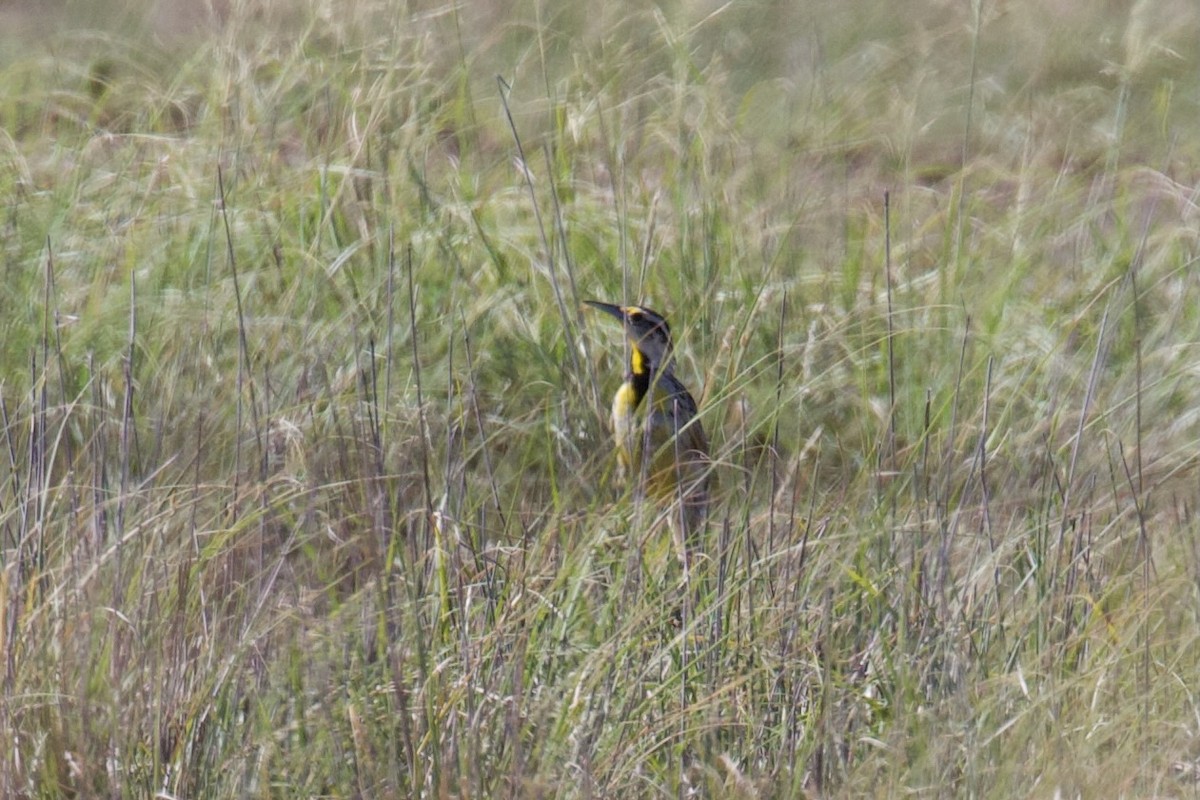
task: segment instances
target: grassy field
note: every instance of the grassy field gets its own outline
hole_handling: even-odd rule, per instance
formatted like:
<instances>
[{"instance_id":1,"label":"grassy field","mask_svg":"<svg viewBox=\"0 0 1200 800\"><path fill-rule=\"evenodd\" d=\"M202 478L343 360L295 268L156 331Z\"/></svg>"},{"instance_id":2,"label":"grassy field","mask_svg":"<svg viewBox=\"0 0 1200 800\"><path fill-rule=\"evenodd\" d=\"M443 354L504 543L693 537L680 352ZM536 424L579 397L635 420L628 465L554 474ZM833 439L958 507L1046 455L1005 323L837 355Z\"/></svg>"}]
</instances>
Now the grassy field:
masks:
<instances>
[{"instance_id":1,"label":"grassy field","mask_svg":"<svg viewBox=\"0 0 1200 800\"><path fill-rule=\"evenodd\" d=\"M1200 797L1200 287L1197 275L1200 163L1200 12L1192 2L684 2L604 4L231 0L210 17L175 4L66 2L0 8L0 338L0 675L0 795L7 797L1080 797ZM679 625L679 569L662 523L615 478L606 409L623 371L619 329L580 302L638 300L668 315L718 463L695 611Z\"/></svg>"}]
</instances>

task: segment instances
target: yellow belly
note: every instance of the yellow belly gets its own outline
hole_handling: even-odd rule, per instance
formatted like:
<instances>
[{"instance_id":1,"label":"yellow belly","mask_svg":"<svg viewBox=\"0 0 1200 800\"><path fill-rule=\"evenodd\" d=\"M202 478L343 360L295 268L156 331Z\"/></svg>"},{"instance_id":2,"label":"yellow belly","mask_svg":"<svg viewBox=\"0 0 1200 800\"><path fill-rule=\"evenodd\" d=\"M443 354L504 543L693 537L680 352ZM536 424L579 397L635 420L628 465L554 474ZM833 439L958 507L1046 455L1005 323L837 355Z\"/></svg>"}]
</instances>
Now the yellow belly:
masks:
<instances>
[{"instance_id":1,"label":"yellow belly","mask_svg":"<svg viewBox=\"0 0 1200 800\"><path fill-rule=\"evenodd\" d=\"M689 565L707 514L711 465L707 440L698 419L695 401L678 380L668 373L652 384L645 396L640 398L634 386L627 381L620 387L613 401L612 418L616 448L623 477L633 483L635 492L648 498L667 510L666 516L678 555L685 565Z\"/></svg>"},{"instance_id":2,"label":"yellow belly","mask_svg":"<svg viewBox=\"0 0 1200 800\"><path fill-rule=\"evenodd\" d=\"M668 501L678 494L681 481L684 495L691 496L703 490L707 481L707 443L698 420L693 420L690 425L680 426L677 422L678 401L656 386L641 404L637 403L636 393L631 385L627 383L622 385L614 398L612 413L614 436L619 462L626 480L642 481L646 494L662 501ZM644 454L649 454L649 461L643 462Z\"/></svg>"}]
</instances>

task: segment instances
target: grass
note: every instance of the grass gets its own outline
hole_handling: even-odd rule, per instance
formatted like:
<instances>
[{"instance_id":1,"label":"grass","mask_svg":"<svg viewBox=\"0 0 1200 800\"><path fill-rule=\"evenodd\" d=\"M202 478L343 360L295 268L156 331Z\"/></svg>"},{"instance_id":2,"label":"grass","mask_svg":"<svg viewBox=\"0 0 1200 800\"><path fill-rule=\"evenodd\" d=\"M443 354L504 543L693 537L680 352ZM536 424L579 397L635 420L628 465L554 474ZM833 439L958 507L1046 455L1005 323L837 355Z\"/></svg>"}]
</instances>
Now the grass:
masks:
<instances>
[{"instance_id":1,"label":"grass","mask_svg":"<svg viewBox=\"0 0 1200 800\"><path fill-rule=\"evenodd\" d=\"M1200 640L1195 506L1198 444L1196 229L1197 12L1182 2L1103 9L1087 4L777 4L621 6L243 2L227 3L218 19L185 26L169 5L81 3L51 19L13 7L0 35L0 175L4 228L0 370L1 793L13 797L433 796L598 797L1197 796ZM615 329L583 315L580 299L639 299L668 314L719 465L699 604L685 629L672 624L677 566L665 532L613 477L606 402L623 367Z\"/></svg>"}]
</instances>

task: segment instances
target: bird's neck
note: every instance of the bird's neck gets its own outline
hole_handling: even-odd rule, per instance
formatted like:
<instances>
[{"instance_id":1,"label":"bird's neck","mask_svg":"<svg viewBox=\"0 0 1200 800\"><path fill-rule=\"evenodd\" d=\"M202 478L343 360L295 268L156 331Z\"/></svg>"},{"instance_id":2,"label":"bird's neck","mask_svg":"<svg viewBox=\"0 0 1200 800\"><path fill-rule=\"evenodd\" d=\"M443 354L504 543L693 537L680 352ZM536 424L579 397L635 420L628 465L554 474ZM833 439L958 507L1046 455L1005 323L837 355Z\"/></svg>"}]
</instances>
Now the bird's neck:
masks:
<instances>
[{"instance_id":1,"label":"bird's neck","mask_svg":"<svg viewBox=\"0 0 1200 800\"><path fill-rule=\"evenodd\" d=\"M629 371L627 377L627 382L633 390L635 405L639 403L649 390L652 382L662 374L669 373L673 366L673 358L665 366L657 363L635 345L630 351Z\"/></svg>"},{"instance_id":2,"label":"bird's neck","mask_svg":"<svg viewBox=\"0 0 1200 800\"><path fill-rule=\"evenodd\" d=\"M630 349L629 371L627 377L627 382L633 391L635 408L639 404L648 391L652 375L652 368L649 360L643 352L635 346Z\"/></svg>"}]
</instances>

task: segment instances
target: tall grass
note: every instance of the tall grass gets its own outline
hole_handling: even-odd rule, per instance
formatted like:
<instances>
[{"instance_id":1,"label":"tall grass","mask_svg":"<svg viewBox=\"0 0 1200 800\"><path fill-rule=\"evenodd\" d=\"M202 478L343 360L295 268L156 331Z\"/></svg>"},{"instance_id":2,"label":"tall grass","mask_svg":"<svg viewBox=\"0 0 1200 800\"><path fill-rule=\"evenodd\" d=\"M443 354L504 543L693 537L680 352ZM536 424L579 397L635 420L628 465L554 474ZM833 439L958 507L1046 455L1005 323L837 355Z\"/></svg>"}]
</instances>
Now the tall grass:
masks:
<instances>
[{"instance_id":1,"label":"tall grass","mask_svg":"<svg viewBox=\"0 0 1200 800\"><path fill-rule=\"evenodd\" d=\"M11 797L436 796L490 797L1193 796L1197 790L1197 472L1196 104L1199 13L1183 2L1104 10L1085 3L949 6L837 3L570 7L265 1L219 4L215 17L171 25L171 7L91 5L50 25L15 9L0 41L0 186L3 192L0 513L1 793ZM661 520L617 481L607 439L607 400L623 369L616 331L581 314L580 298L643 300L672 319L683 377L700 401L718 472L693 613L679 620L678 568Z\"/></svg>"}]
</instances>

